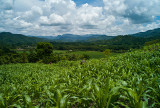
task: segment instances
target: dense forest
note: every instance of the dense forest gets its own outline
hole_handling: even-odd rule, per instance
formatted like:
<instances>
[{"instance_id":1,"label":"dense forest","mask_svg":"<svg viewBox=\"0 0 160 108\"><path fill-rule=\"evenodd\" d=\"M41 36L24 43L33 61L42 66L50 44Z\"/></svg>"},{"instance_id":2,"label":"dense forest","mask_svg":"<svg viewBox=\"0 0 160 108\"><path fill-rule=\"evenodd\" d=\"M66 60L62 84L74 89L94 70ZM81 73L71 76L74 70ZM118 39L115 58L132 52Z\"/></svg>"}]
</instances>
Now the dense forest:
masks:
<instances>
[{"instance_id":1,"label":"dense forest","mask_svg":"<svg viewBox=\"0 0 160 108\"><path fill-rule=\"evenodd\" d=\"M156 37L144 38L129 36L131 35L127 35L125 36L119 36L112 38L114 39L106 40L100 40L93 42L51 42L55 47L55 49L60 50L71 50L69 49L76 50L89 50L104 51L106 49L110 49L114 52L118 52L122 51L124 52L130 49L135 49L143 47L145 43L156 39L159 39L160 37Z\"/></svg>"},{"instance_id":2,"label":"dense forest","mask_svg":"<svg viewBox=\"0 0 160 108\"><path fill-rule=\"evenodd\" d=\"M1 33L0 34L0 46L2 47L6 46L4 47L15 48L19 48L17 47L23 48L27 48L29 46L36 46L36 43L39 42L45 41L45 39L43 39L35 37L30 37L20 34L13 34L9 32L3 32Z\"/></svg>"}]
</instances>

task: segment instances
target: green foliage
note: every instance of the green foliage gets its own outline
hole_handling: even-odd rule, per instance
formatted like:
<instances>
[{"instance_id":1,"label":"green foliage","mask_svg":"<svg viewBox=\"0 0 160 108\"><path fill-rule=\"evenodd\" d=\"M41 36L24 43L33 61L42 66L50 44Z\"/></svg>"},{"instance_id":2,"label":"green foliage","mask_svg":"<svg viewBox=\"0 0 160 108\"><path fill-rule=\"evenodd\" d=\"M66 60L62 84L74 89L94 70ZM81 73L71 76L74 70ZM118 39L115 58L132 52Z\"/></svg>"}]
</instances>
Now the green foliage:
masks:
<instances>
[{"instance_id":1,"label":"green foliage","mask_svg":"<svg viewBox=\"0 0 160 108\"><path fill-rule=\"evenodd\" d=\"M2 94L0 94L0 107L2 108L6 107L5 106L4 100Z\"/></svg>"},{"instance_id":2,"label":"green foliage","mask_svg":"<svg viewBox=\"0 0 160 108\"><path fill-rule=\"evenodd\" d=\"M45 42L46 40L40 38L34 37L30 37L19 34L14 34L7 32L3 32L1 33L0 34L0 46L4 46L3 47L7 46L11 48L25 47L28 46L35 46L37 42L43 42L41 41Z\"/></svg>"},{"instance_id":3,"label":"green foliage","mask_svg":"<svg viewBox=\"0 0 160 108\"><path fill-rule=\"evenodd\" d=\"M0 57L0 65L4 64L17 63L28 63L29 62L28 59L28 55L24 53L22 54L12 53L14 54L8 54L1 56Z\"/></svg>"},{"instance_id":4,"label":"green foliage","mask_svg":"<svg viewBox=\"0 0 160 108\"><path fill-rule=\"evenodd\" d=\"M74 51L69 53L66 55L70 55L74 54L82 56L82 59L85 55L86 57L86 58L93 59L98 59L106 57L105 56L103 52L95 51ZM90 57L87 57L88 55Z\"/></svg>"},{"instance_id":5,"label":"green foliage","mask_svg":"<svg viewBox=\"0 0 160 108\"><path fill-rule=\"evenodd\" d=\"M160 36L159 36L155 34L152 36L150 36L146 38L141 37L137 36L128 35L122 36L117 36L111 39L107 40L98 40L94 42L52 42L52 43L55 47L55 49L60 50L74 50L91 51L105 51L103 50L108 49L112 50L113 53L123 53L131 49L138 49L144 46L145 43L153 40L158 39L160 38Z\"/></svg>"},{"instance_id":6,"label":"green foliage","mask_svg":"<svg viewBox=\"0 0 160 108\"><path fill-rule=\"evenodd\" d=\"M45 56L47 56L51 55L51 54L53 51L53 45L50 43L44 42L41 42L37 43L36 51L38 57L39 56L41 58Z\"/></svg>"},{"instance_id":7,"label":"green foliage","mask_svg":"<svg viewBox=\"0 0 160 108\"><path fill-rule=\"evenodd\" d=\"M37 55L37 53L32 51L33 52L30 52L29 56L28 54L28 59L30 63L34 63L38 61L39 59Z\"/></svg>"},{"instance_id":8,"label":"green foliage","mask_svg":"<svg viewBox=\"0 0 160 108\"><path fill-rule=\"evenodd\" d=\"M155 39L157 40L153 40L145 43L145 45L150 45L158 43L160 43L160 39Z\"/></svg>"},{"instance_id":9,"label":"green foliage","mask_svg":"<svg viewBox=\"0 0 160 108\"><path fill-rule=\"evenodd\" d=\"M160 108L160 49L160 44L155 45L147 46L143 49L134 51L114 56L109 57L104 59L96 59L86 60L86 65L80 65L80 61L61 61L56 64L48 64L34 63L18 64L0 65L0 107L5 108L11 107L24 108L33 108L35 107L40 108L44 107L69 108L120 108L124 107L129 108Z\"/></svg>"},{"instance_id":10,"label":"green foliage","mask_svg":"<svg viewBox=\"0 0 160 108\"><path fill-rule=\"evenodd\" d=\"M109 49L113 51L111 52L125 52L130 49L134 49L141 48L145 43L156 39L160 39L160 28L152 30L150 30L146 32L143 32L135 34L130 35L118 36L112 36L98 35L100 36L95 35L91 36L92 38L80 36L76 35L76 36L69 35L65 36L64 37L60 36L59 41L56 41L59 38L53 38L56 39L56 40L52 40L50 36L50 40L44 37L42 38L34 37L30 37L19 34L13 34L8 32L4 32L0 33L0 47L8 46L10 48L32 48L36 46L37 42L52 42L52 45L53 43L55 49L60 50L78 50L96 51L104 51L104 49ZM74 42L76 41L72 41L76 39L77 40L81 40L76 42ZM74 39L72 38L76 38ZM64 42L63 40L64 38Z\"/></svg>"},{"instance_id":11,"label":"green foliage","mask_svg":"<svg viewBox=\"0 0 160 108\"><path fill-rule=\"evenodd\" d=\"M83 54L82 57L82 59L89 60L90 58L90 56L86 54Z\"/></svg>"},{"instance_id":12,"label":"green foliage","mask_svg":"<svg viewBox=\"0 0 160 108\"><path fill-rule=\"evenodd\" d=\"M108 49L107 48L104 52L105 55L110 55L111 53L112 52Z\"/></svg>"}]
</instances>

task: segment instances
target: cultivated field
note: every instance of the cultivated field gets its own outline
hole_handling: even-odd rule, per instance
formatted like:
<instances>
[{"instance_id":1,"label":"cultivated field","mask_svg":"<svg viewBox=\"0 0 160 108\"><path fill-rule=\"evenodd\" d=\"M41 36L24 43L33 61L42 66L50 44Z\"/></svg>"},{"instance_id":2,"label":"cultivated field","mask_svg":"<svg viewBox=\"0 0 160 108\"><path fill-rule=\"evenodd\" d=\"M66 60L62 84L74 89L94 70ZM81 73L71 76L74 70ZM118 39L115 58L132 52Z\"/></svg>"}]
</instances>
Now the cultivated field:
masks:
<instances>
[{"instance_id":1,"label":"cultivated field","mask_svg":"<svg viewBox=\"0 0 160 108\"><path fill-rule=\"evenodd\" d=\"M118 108L122 107L131 108L156 108L160 107L160 44L155 44L157 45L148 46L141 50L134 51L123 54L121 54L107 58L99 59L92 59L81 65L80 62L82 61L62 61L55 64L39 64L37 63L0 65L0 108L16 107L19 108L23 107L24 108L44 107L69 108Z\"/></svg>"}]
</instances>

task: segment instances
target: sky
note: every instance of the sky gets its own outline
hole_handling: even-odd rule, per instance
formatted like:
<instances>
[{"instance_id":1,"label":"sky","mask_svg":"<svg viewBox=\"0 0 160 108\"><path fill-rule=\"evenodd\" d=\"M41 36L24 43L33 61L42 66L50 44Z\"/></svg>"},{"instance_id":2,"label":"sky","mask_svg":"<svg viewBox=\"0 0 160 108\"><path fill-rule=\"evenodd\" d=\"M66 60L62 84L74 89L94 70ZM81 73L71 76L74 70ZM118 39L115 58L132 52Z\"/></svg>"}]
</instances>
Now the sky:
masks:
<instances>
[{"instance_id":1,"label":"sky","mask_svg":"<svg viewBox=\"0 0 160 108\"><path fill-rule=\"evenodd\" d=\"M27 35L38 36L53 36L65 34L77 34L81 35L88 34L105 34L110 36L130 34L140 32L146 31L151 29L160 28L160 0L0 0L0 32L9 32Z\"/></svg>"}]
</instances>

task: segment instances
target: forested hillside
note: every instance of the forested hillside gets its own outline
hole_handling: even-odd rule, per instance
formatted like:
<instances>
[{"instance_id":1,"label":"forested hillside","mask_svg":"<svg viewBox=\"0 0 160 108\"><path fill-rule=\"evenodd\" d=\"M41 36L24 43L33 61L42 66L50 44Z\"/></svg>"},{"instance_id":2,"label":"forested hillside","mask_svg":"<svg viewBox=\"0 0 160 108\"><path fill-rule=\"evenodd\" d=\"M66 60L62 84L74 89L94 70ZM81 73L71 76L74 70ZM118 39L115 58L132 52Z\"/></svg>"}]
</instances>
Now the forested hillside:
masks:
<instances>
[{"instance_id":1,"label":"forested hillside","mask_svg":"<svg viewBox=\"0 0 160 108\"><path fill-rule=\"evenodd\" d=\"M96 35L84 35L84 36L68 34L52 38L51 36L45 38L45 35L43 38L26 36L18 34L14 34L6 32L0 33L0 46L8 46L12 48L30 46L36 46L37 42L43 42L45 41L52 42L53 45L56 50L88 50L99 51L103 51L106 49L110 49L116 52L120 50L127 50L131 49L140 48L147 42L157 39L160 39L160 29L156 29L152 30L135 34L120 36L114 36ZM70 43L69 41L70 39ZM78 41L79 40L81 41Z\"/></svg>"},{"instance_id":2,"label":"forested hillside","mask_svg":"<svg viewBox=\"0 0 160 108\"><path fill-rule=\"evenodd\" d=\"M114 51L119 50L128 50L133 48L133 49L142 47L146 42L151 41L156 39L160 39L160 29L155 29L153 30L152 30L135 34L120 36L114 36L96 35L84 35L84 36L68 34L52 38L51 36L45 38L45 35L43 38L26 36L19 34L14 34L6 32L0 33L0 46L7 46L12 48L30 46L36 46L37 42L46 42L44 41L52 42L52 45L53 43L55 49L60 50L86 50L103 51L106 49L110 49Z\"/></svg>"},{"instance_id":3,"label":"forested hillside","mask_svg":"<svg viewBox=\"0 0 160 108\"><path fill-rule=\"evenodd\" d=\"M147 32L142 32L134 34L133 35L133 36L146 38L151 37L159 37L160 35L160 28L156 28L158 29L151 30L145 31Z\"/></svg>"},{"instance_id":4,"label":"forested hillside","mask_svg":"<svg viewBox=\"0 0 160 108\"><path fill-rule=\"evenodd\" d=\"M44 39L43 39L35 37L30 37L19 34L14 34L7 32L3 32L1 33L0 34L0 46L7 46L12 48L19 47L30 46L34 46L38 43L36 42L41 42L46 40Z\"/></svg>"}]
</instances>

